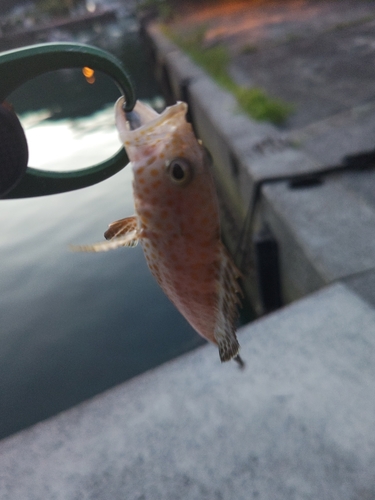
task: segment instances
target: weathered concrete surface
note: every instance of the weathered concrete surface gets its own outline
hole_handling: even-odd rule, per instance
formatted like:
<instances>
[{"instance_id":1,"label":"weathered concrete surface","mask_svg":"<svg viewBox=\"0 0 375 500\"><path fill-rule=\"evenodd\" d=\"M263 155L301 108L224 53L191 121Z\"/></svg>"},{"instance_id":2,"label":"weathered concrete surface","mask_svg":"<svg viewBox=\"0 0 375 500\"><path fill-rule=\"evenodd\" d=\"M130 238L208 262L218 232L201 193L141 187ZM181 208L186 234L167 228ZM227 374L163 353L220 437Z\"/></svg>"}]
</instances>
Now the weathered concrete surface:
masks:
<instances>
[{"instance_id":1,"label":"weathered concrete surface","mask_svg":"<svg viewBox=\"0 0 375 500\"><path fill-rule=\"evenodd\" d=\"M243 356L248 364L244 372L233 364L220 365L214 348L207 346L147 373L61 415L5 440L0 443L0 498L7 500L53 499L57 500L100 499L122 500L191 499L364 500L375 499L375 364L375 310L345 286L336 284L243 329L240 334Z\"/></svg>"},{"instance_id":2,"label":"weathered concrete surface","mask_svg":"<svg viewBox=\"0 0 375 500\"><path fill-rule=\"evenodd\" d=\"M259 50L249 54L239 56L232 62L238 74L241 70L241 83L246 83L246 74L248 79L247 83L264 88L271 94L294 104L296 108L288 123L288 128L297 128L349 109L374 98L375 86L375 53L373 45L375 41L375 20L370 18L360 22L322 32L321 29L307 37L297 37L287 42L275 43L272 47ZM375 5L371 1L373 10L372 15L375 16Z\"/></svg>"},{"instance_id":3,"label":"weathered concrete surface","mask_svg":"<svg viewBox=\"0 0 375 500\"><path fill-rule=\"evenodd\" d=\"M313 123L305 127L297 128L285 134L285 138L297 145L297 147L323 165L336 165L341 163L346 155L351 155L375 149L375 99Z\"/></svg>"},{"instance_id":4,"label":"weathered concrete surface","mask_svg":"<svg viewBox=\"0 0 375 500\"><path fill-rule=\"evenodd\" d=\"M256 0L250 2L246 0L233 0L229 2L221 2L197 5L187 2L180 5L177 17L173 20L173 25L181 32L193 29L203 25L205 29L205 40L208 45L223 43L227 44L232 53L240 52L244 47L271 46L276 43L293 41L295 39L307 39L316 34L349 27L356 23L367 21L374 15L374 4L372 0L285 0L281 2L277 0Z\"/></svg>"},{"instance_id":5,"label":"weathered concrete surface","mask_svg":"<svg viewBox=\"0 0 375 500\"><path fill-rule=\"evenodd\" d=\"M350 277L345 280L346 285L356 292L357 294L374 307L375 307L375 271L374 270L370 271L366 271L362 273L356 274Z\"/></svg>"},{"instance_id":6,"label":"weathered concrete surface","mask_svg":"<svg viewBox=\"0 0 375 500\"><path fill-rule=\"evenodd\" d=\"M230 3L198 7L187 4L172 23L177 32L186 32L204 28L204 39L207 46L219 43L227 47L231 55L230 69L235 80L241 84L263 87L272 95L286 100L295 105L295 110L288 124L288 128L298 128L349 110L375 98L375 59L374 44L375 2L371 0L328 0L323 2L315 0L287 0L280 2L261 0L256 2L235 1Z\"/></svg>"},{"instance_id":7,"label":"weathered concrete surface","mask_svg":"<svg viewBox=\"0 0 375 500\"><path fill-rule=\"evenodd\" d=\"M375 2L371 0L287 0L280 2L269 0L261 0L254 2L233 1L225 4L211 5L207 8L187 5L185 10L172 24L178 32L185 32L204 27L204 39L207 46L220 43L227 47L231 55L230 69L233 77L239 84L263 87L271 95L285 100L295 105L295 111L287 124L288 128L298 128L344 111L375 98L375 54L374 50Z\"/></svg>"},{"instance_id":8,"label":"weathered concrete surface","mask_svg":"<svg viewBox=\"0 0 375 500\"><path fill-rule=\"evenodd\" d=\"M280 257L284 282L284 296L287 301L295 300L304 292L311 292L329 283L342 278L374 269L375 265L375 205L364 198L360 192L351 189L345 174L327 179L321 185L300 189L291 189L287 183L266 186L263 190L262 212L264 219L273 229L275 236L283 243L280 247ZM365 173L358 173L357 176L367 177Z\"/></svg>"}]
</instances>

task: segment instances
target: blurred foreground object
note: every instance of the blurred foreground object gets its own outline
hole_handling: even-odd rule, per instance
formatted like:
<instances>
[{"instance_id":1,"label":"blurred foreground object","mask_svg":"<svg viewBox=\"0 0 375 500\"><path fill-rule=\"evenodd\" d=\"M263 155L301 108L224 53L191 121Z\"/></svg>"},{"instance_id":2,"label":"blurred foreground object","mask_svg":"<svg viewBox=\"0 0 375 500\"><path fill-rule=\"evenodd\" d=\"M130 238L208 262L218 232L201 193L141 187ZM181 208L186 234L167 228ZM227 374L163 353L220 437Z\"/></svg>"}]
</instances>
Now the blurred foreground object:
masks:
<instances>
[{"instance_id":1,"label":"blurred foreground object","mask_svg":"<svg viewBox=\"0 0 375 500\"><path fill-rule=\"evenodd\" d=\"M0 104L0 157L1 161L0 170L0 196L3 196L13 189L23 177L27 169L28 157L28 148L25 134L21 124L17 116L11 108L5 103Z\"/></svg>"}]
</instances>

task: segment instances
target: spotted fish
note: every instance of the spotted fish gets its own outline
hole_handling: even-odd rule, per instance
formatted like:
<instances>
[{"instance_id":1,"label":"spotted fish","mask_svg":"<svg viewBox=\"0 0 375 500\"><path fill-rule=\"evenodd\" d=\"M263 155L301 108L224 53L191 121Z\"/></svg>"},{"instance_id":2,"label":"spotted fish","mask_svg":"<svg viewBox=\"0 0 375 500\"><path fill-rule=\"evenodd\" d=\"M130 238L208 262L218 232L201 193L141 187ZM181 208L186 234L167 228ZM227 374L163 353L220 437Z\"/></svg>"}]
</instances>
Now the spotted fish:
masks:
<instances>
[{"instance_id":1,"label":"spotted fish","mask_svg":"<svg viewBox=\"0 0 375 500\"><path fill-rule=\"evenodd\" d=\"M171 301L198 333L206 339L218 346L220 358L224 362L233 358L242 365L242 361L238 354L239 344L236 335L236 325L242 292L238 282L239 272L221 241L218 203L207 153L195 136L191 126L186 120L187 104L180 102L165 109L164 113L159 114L146 105L138 101L133 111L125 114L123 110L123 97L116 103L116 124L130 160L134 174L133 186L136 215L111 223L104 236L109 241L79 248L88 251L101 251L122 246L133 246L139 242L142 246L150 271Z\"/></svg>"}]
</instances>

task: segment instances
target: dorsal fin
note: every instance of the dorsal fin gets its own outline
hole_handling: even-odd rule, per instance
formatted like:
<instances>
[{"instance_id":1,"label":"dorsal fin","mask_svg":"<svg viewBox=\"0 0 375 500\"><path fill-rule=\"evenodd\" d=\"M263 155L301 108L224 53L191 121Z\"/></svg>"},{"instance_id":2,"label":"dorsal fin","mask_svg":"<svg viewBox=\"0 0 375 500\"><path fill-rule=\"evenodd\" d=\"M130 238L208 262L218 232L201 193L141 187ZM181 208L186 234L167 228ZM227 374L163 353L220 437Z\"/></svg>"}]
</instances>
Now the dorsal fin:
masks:
<instances>
[{"instance_id":1,"label":"dorsal fin","mask_svg":"<svg viewBox=\"0 0 375 500\"><path fill-rule=\"evenodd\" d=\"M219 348L219 353L221 361L227 361L238 356L239 348L239 344L236 335L236 325L239 314L238 308L241 303L240 299L243 295L238 279L241 275L223 244L221 246L221 264L219 290L218 315L214 335Z\"/></svg>"}]
</instances>

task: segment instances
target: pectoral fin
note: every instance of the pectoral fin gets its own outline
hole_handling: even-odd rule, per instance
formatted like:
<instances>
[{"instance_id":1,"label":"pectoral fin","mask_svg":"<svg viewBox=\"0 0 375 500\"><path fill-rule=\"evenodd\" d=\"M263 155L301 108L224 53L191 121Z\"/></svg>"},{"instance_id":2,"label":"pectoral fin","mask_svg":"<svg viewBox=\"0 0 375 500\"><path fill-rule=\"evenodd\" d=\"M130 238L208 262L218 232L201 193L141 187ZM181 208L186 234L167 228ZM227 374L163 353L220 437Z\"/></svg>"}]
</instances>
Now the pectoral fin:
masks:
<instances>
[{"instance_id":1,"label":"pectoral fin","mask_svg":"<svg viewBox=\"0 0 375 500\"><path fill-rule=\"evenodd\" d=\"M137 220L136 216L132 216L114 222L110 224L108 229L104 234L105 238L111 241L106 241L88 245L71 246L70 248L74 251L81 252L100 252L107 251L125 246L132 247L137 246L139 235L137 228Z\"/></svg>"},{"instance_id":2,"label":"pectoral fin","mask_svg":"<svg viewBox=\"0 0 375 500\"><path fill-rule=\"evenodd\" d=\"M71 250L78 252L102 252L107 251L121 247L126 246L135 246L138 238L137 230L130 231L130 232L123 236L121 236L110 241L106 241L92 244L88 245L70 245Z\"/></svg>"},{"instance_id":3,"label":"pectoral fin","mask_svg":"<svg viewBox=\"0 0 375 500\"><path fill-rule=\"evenodd\" d=\"M117 239L125 236L137 230L137 218L136 215L121 219L110 224L107 231L104 233L104 237L108 240ZM136 246L138 242L138 238L133 239L135 240L130 240L129 243L122 245L125 246L132 246L130 247Z\"/></svg>"}]
</instances>

